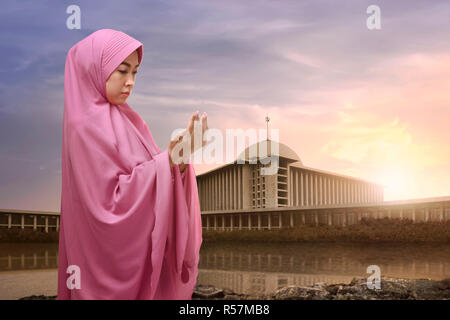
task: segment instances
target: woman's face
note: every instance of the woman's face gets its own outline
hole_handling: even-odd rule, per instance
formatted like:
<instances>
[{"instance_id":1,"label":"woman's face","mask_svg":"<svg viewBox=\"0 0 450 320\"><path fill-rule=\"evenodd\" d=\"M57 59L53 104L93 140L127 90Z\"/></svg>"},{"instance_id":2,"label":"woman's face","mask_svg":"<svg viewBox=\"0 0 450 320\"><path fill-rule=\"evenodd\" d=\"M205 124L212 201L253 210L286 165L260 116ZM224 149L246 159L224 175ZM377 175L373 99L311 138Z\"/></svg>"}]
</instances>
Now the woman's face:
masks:
<instances>
[{"instance_id":1,"label":"woman's face","mask_svg":"<svg viewBox=\"0 0 450 320\"><path fill-rule=\"evenodd\" d=\"M139 66L138 61L138 55L137 51L135 51L127 57L111 74L108 79L106 83L106 93L108 101L113 104L117 105L125 103L125 102L134 86L135 82L135 77Z\"/></svg>"}]
</instances>

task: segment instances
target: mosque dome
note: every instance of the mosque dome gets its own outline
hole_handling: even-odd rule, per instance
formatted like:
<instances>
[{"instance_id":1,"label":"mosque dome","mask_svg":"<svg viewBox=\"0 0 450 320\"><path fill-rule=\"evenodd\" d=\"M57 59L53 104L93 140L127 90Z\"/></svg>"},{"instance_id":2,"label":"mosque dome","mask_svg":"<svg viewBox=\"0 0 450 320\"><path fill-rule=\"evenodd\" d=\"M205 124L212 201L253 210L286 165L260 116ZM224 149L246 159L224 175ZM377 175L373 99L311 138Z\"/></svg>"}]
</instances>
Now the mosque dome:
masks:
<instances>
[{"instance_id":1,"label":"mosque dome","mask_svg":"<svg viewBox=\"0 0 450 320\"><path fill-rule=\"evenodd\" d=\"M254 159L258 160L260 155L263 159L267 156L273 155L277 152L280 158L285 158L295 162L299 161L301 165L303 165L299 157L296 152L286 145L285 144L270 140L263 140L250 146L240 153L237 159L244 159L247 161ZM259 152L261 148L261 156Z\"/></svg>"}]
</instances>

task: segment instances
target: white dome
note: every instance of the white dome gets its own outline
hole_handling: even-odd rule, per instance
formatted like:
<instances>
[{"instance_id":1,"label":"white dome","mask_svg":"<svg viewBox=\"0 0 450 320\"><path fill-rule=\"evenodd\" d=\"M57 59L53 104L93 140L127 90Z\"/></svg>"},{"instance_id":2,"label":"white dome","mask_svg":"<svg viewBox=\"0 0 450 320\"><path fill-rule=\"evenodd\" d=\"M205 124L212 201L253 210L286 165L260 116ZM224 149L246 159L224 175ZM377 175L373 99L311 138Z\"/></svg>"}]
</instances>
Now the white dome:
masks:
<instances>
[{"instance_id":1,"label":"white dome","mask_svg":"<svg viewBox=\"0 0 450 320\"><path fill-rule=\"evenodd\" d=\"M263 140L250 146L245 149L238 157L238 159L244 159L247 161L254 159L259 160L259 153L260 147L263 153L267 150L267 157L276 153L278 147L278 153L279 157L285 158L300 162L301 165L303 165L298 155L291 148L284 144L269 140Z\"/></svg>"}]
</instances>

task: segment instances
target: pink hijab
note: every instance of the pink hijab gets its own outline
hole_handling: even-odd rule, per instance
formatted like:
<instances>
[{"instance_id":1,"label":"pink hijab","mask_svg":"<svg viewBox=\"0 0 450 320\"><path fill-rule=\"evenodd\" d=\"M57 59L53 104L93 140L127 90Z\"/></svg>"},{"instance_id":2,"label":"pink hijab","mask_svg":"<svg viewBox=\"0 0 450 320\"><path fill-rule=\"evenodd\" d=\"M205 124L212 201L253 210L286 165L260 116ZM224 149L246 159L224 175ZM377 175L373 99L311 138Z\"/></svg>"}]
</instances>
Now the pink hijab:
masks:
<instances>
[{"instance_id":1,"label":"pink hijab","mask_svg":"<svg viewBox=\"0 0 450 320\"><path fill-rule=\"evenodd\" d=\"M138 49L139 63L143 60L143 44L123 32L102 28L77 43L69 50L65 64L63 138L62 147L62 181L58 276L58 299L191 299L198 275L199 254L202 238L200 210L195 173L191 162L181 175L177 165L171 169L167 150L160 152L146 123L128 104L112 105L106 98L106 81L111 73L134 51ZM79 267L79 273L73 271L73 266ZM75 287L78 275L80 288Z\"/></svg>"}]
</instances>

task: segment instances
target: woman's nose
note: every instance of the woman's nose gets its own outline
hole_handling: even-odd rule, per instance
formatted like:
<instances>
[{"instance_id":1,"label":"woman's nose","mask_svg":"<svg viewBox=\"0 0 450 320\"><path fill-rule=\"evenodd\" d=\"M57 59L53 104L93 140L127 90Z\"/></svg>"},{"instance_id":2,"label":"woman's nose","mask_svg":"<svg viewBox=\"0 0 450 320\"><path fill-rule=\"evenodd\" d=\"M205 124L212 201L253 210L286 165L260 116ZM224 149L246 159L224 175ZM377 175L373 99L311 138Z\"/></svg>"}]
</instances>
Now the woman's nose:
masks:
<instances>
[{"instance_id":1,"label":"woman's nose","mask_svg":"<svg viewBox=\"0 0 450 320\"><path fill-rule=\"evenodd\" d=\"M128 85L134 86L135 81L133 77L129 77L126 82L126 86L130 86Z\"/></svg>"}]
</instances>

